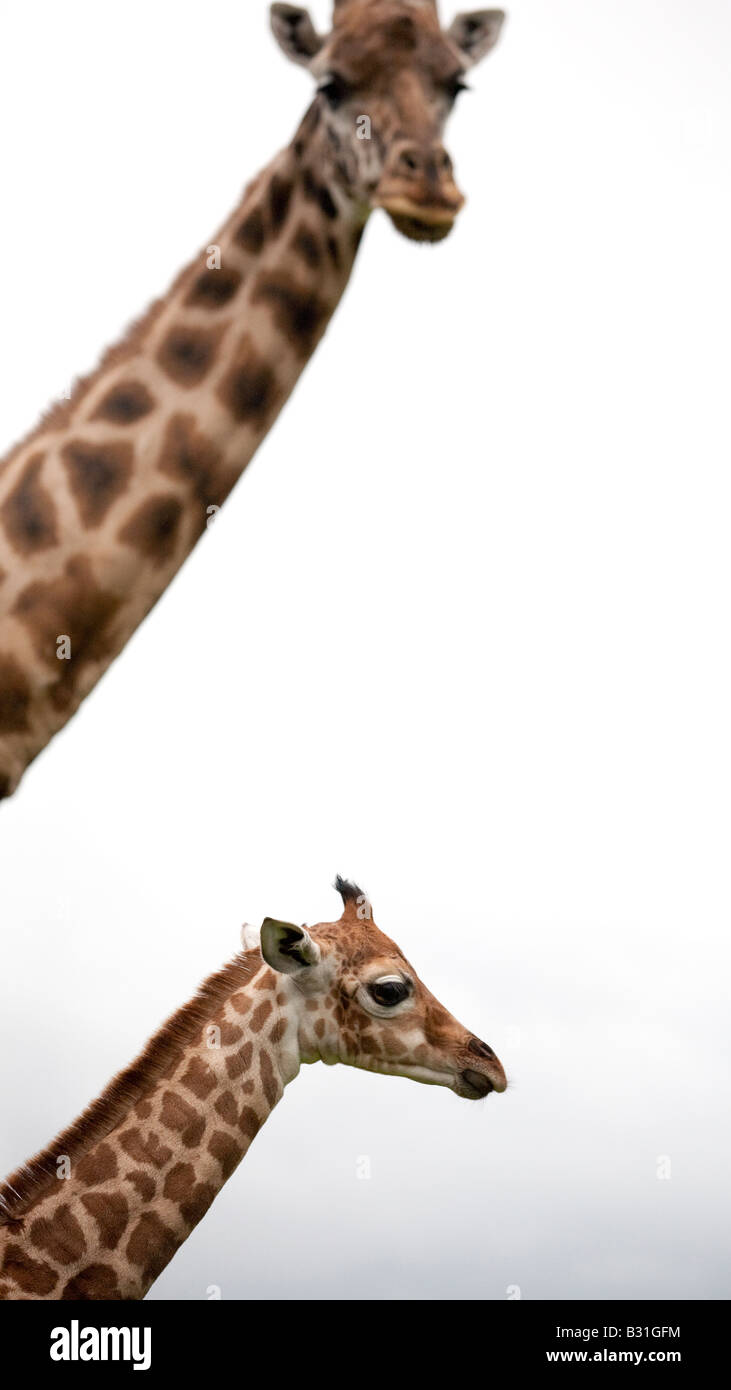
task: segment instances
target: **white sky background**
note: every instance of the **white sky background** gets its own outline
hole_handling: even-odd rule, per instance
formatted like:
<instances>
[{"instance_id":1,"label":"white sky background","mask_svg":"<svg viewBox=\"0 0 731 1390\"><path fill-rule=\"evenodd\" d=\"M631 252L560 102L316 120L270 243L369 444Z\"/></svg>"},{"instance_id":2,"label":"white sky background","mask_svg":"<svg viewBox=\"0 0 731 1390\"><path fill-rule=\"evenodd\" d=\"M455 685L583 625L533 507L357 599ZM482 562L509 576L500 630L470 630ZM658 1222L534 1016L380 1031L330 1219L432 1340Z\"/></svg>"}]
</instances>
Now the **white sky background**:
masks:
<instances>
[{"instance_id":1,"label":"white sky background","mask_svg":"<svg viewBox=\"0 0 731 1390\"><path fill-rule=\"evenodd\" d=\"M288 407L214 526L117 664L0 811L2 1172L45 1143L135 1054L156 1025L237 948L240 922L269 914L314 922L337 915L335 870L357 877L372 895L376 917L451 1011L499 1051L514 1087L475 1106L445 1091L343 1069L304 1068L223 1193L153 1290L152 1297L285 1297L504 1297L512 1284L526 1297L729 1297L729 706L729 197L731 10L725 0L512 0L506 33L454 115L447 140L470 201L451 240L433 249L403 242L380 214L372 219L345 302ZM2 9L1 431L10 444L210 237L249 179L290 137L309 97L308 77L284 62L269 35L265 3L30 2ZM357 1156L371 1157L371 1181L356 1179ZM658 1157L671 1158L671 1180L657 1180Z\"/></svg>"}]
</instances>

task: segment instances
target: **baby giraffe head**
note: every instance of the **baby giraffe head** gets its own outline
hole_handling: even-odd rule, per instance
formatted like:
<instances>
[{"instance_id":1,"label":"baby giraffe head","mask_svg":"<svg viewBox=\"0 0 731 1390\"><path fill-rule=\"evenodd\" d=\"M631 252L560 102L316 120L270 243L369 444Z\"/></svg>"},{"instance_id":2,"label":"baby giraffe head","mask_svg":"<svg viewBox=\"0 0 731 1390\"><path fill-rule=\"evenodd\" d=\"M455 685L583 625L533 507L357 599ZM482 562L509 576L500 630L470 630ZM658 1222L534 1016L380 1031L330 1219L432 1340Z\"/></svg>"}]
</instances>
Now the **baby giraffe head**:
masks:
<instances>
[{"instance_id":1,"label":"baby giraffe head","mask_svg":"<svg viewBox=\"0 0 731 1390\"><path fill-rule=\"evenodd\" d=\"M329 164L331 177L367 212L376 207L384 208L399 231L415 241L438 241L448 234L465 200L454 179L452 163L443 143L445 123L465 83L465 76L497 42L505 16L501 10L482 10L459 14L447 30L442 30L434 0L336 0L332 32L325 36L318 34L306 9L280 2L271 6L271 21L275 36L288 58L310 69L318 88L309 119L320 124L323 135L323 159Z\"/></svg>"},{"instance_id":2,"label":"baby giraffe head","mask_svg":"<svg viewBox=\"0 0 731 1390\"><path fill-rule=\"evenodd\" d=\"M336 923L321 923L311 929L266 918L260 932L261 954L270 967L288 977L289 1008L297 1015L299 1062L336 1062L450 1088L461 1097L478 1100L492 1091L504 1092L507 1084L503 1067L492 1049L457 1021L428 990L396 944L376 927L370 904L358 886L338 877L335 884L343 900L343 914Z\"/></svg>"}]
</instances>

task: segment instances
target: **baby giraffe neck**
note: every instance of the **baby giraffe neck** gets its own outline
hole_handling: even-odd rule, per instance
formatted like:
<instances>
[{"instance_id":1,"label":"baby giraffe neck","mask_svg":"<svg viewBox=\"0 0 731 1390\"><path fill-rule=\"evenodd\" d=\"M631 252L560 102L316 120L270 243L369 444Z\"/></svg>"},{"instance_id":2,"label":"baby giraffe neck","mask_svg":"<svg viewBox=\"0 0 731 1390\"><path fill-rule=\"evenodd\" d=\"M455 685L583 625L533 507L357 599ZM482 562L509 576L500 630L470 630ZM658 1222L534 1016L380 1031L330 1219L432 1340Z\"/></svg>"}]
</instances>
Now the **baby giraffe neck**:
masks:
<instances>
[{"instance_id":1,"label":"baby giraffe neck","mask_svg":"<svg viewBox=\"0 0 731 1390\"><path fill-rule=\"evenodd\" d=\"M295 987L250 952L206 983L197 997L167 1023L140 1057L78 1121L32 1164L10 1177L0 1193L0 1299L141 1299L200 1220L238 1164L299 1067L298 1018Z\"/></svg>"},{"instance_id":2,"label":"baby giraffe neck","mask_svg":"<svg viewBox=\"0 0 731 1390\"><path fill-rule=\"evenodd\" d=\"M152 607L218 511L272 425L323 334L350 276L365 215L331 178L315 102L293 142L248 188L241 203L210 243L119 347L0 464L0 799L13 791L27 766L70 717Z\"/></svg>"}]
</instances>

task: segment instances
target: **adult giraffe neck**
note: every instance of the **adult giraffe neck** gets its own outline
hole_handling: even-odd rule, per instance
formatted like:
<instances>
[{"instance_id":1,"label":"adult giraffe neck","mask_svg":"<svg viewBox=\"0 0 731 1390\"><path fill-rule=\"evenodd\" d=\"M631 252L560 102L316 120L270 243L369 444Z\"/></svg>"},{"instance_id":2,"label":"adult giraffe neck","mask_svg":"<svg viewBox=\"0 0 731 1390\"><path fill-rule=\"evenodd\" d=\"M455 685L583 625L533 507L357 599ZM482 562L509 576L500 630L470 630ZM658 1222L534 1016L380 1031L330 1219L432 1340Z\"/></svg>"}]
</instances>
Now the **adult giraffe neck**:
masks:
<instances>
[{"instance_id":1,"label":"adult giraffe neck","mask_svg":"<svg viewBox=\"0 0 731 1390\"><path fill-rule=\"evenodd\" d=\"M292 142L250 185L238 207L202 253L178 277L169 292L42 423L0 463L0 799L14 790L27 766L71 716L159 598L218 511L269 430L319 342L349 279L366 215L332 178L315 102Z\"/></svg>"}]
</instances>

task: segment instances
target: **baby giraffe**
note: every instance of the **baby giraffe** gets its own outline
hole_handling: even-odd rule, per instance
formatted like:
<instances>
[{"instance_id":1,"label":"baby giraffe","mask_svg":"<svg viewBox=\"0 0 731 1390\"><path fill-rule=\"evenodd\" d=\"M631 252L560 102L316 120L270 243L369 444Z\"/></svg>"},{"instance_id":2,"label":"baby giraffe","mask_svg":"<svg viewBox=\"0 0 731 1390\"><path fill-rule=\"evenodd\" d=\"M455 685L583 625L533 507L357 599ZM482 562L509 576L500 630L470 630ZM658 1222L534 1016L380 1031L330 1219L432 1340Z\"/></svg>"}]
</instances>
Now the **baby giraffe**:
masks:
<instances>
[{"instance_id":1,"label":"baby giraffe","mask_svg":"<svg viewBox=\"0 0 731 1390\"><path fill-rule=\"evenodd\" d=\"M376 927L368 900L356 885L338 877L335 885L344 903L340 920L307 928L267 918L258 933L244 928L244 951L214 976L154 1035L138 1059L48 1148L16 1172L0 1187L0 1298L22 1300L141 1299L206 1212L303 1062L337 1062L451 1088L458 1096L475 1100L507 1087L503 1068L492 1049L457 1022L426 988L397 945Z\"/></svg>"}]
</instances>

